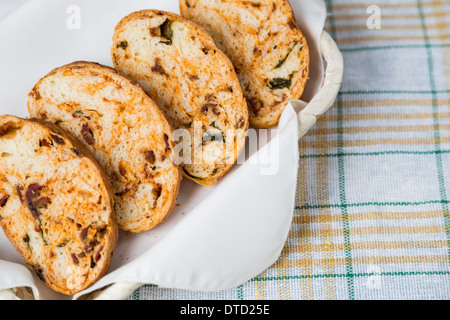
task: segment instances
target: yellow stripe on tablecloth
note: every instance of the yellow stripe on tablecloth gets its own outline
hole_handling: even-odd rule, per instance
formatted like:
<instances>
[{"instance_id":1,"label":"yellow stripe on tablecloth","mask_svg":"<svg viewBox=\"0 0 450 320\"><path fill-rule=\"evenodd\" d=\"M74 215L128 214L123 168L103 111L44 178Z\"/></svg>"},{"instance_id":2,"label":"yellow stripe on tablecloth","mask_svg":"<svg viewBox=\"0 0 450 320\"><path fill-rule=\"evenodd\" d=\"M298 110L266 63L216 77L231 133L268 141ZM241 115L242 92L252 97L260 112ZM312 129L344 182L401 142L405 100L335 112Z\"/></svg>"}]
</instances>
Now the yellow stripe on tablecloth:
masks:
<instances>
[{"instance_id":1,"label":"yellow stripe on tablecloth","mask_svg":"<svg viewBox=\"0 0 450 320\"><path fill-rule=\"evenodd\" d=\"M256 300L266 300L267 298L267 282L265 281L254 281L254 295ZM267 274L267 270L265 271L255 278L256 280L259 279L266 277Z\"/></svg>"},{"instance_id":2,"label":"yellow stripe on tablecloth","mask_svg":"<svg viewBox=\"0 0 450 320\"><path fill-rule=\"evenodd\" d=\"M339 141L335 140L313 141L303 141L302 144L304 147L311 148L322 148L326 149L333 148L337 148L340 144L344 147L359 147L363 146L384 145L433 145L437 143L436 138L432 137L427 138L383 138L367 139L349 140ZM439 143L450 143L450 137L439 137Z\"/></svg>"},{"instance_id":3,"label":"yellow stripe on tablecloth","mask_svg":"<svg viewBox=\"0 0 450 320\"><path fill-rule=\"evenodd\" d=\"M304 203L304 201L309 201L308 197L307 182L300 182L308 176L308 170L307 172L308 167L304 160L300 160L298 182L298 192L297 203ZM306 279L306 281L303 281L301 291L302 299L307 300L312 300L314 296L313 295L313 283L312 279ZM301 271L305 274L312 274L313 272L312 268L307 267L307 269ZM301 239L302 243L306 245L309 244L310 238L306 237ZM285 252L289 250L289 247L285 246L281 256L286 257L289 255ZM283 269L277 266L283 266L275 263L274 268L279 269ZM286 260L280 260L283 261L288 261Z\"/></svg>"},{"instance_id":4,"label":"yellow stripe on tablecloth","mask_svg":"<svg viewBox=\"0 0 450 320\"><path fill-rule=\"evenodd\" d=\"M326 204L330 203L329 194L328 163L328 158L316 158L316 170L317 192L318 196L317 203L320 204ZM336 297L336 279L332 278L324 278L325 290L325 298L334 300ZM326 243L333 243L333 234L325 232L322 236L322 241ZM324 272L328 274L334 274L336 271L333 266L325 266ZM334 255L332 251L327 251L325 254L326 258L332 259ZM332 226L331 223L325 222L324 227L331 230ZM326 208L323 212L325 214L331 214L330 209ZM342 220L342 216L340 216L340 220Z\"/></svg>"},{"instance_id":5,"label":"yellow stripe on tablecloth","mask_svg":"<svg viewBox=\"0 0 450 320\"><path fill-rule=\"evenodd\" d=\"M415 2L405 3L399 3L385 2L383 3L374 3L372 4L377 5L381 8L388 8L393 9L398 8L402 9L407 8L417 8L417 4ZM337 11L340 10L363 9L366 10L369 5L370 4L356 3L350 3L346 4L333 4L333 10ZM430 6L443 5L443 1L429 1L431 2L427 2L423 3L424 7Z\"/></svg>"},{"instance_id":6,"label":"yellow stripe on tablecloth","mask_svg":"<svg viewBox=\"0 0 450 320\"><path fill-rule=\"evenodd\" d=\"M432 125L419 125L397 126L388 126L384 125L382 126L374 126L366 127L368 126L355 127L333 128L319 128L310 130L309 134L314 135L325 135L338 134L339 131L345 134L354 134L369 133L392 132L433 132L436 128ZM450 130L450 124L446 125L440 125L440 130Z\"/></svg>"},{"instance_id":7,"label":"yellow stripe on tablecloth","mask_svg":"<svg viewBox=\"0 0 450 320\"><path fill-rule=\"evenodd\" d=\"M390 19L398 22L398 20L407 19L417 20L421 19L419 13L407 14L383 14L382 12L381 18L384 19ZM342 20L346 21L353 20L362 19L366 20L370 15L371 14L364 13L360 14L349 14L335 15L333 20L338 21ZM434 12L427 15L427 18L445 18L448 13L446 11L442 11L440 12Z\"/></svg>"},{"instance_id":8,"label":"yellow stripe on tablecloth","mask_svg":"<svg viewBox=\"0 0 450 320\"><path fill-rule=\"evenodd\" d=\"M425 264L448 263L450 262L450 258L446 255L438 255L434 256L370 256L364 257L352 256L352 265L372 265L395 264ZM334 258L330 259L326 258L314 258L312 259L295 259L287 261L285 260L280 260L276 262L277 268L296 268L334 266L346 266L346 258Z\"/></svg>"},{"instance_id":9,"label":"yellow stripe on tablecloth","mask_svg":"<svg viewBox=\"0 0 450 320\"><path fill-rule=\"evenodd\" d=\"M450 90L450 48L448 47L444 47L446 48L442 48L443 62L444 60L444 66L443 66L446 79L446 89L449 90ZM450 105L450 92L449 95L449 102L446 104Z\"/></svg>"},{"instance_id":10,"label":"yellow stripe on tablecloth","mask_svg":"<svg viewBox=\"0 0 450 320\"><path fill-rule=\"evenodd\" d=\"M431 233L435 234L440 233L445 233L447 228L443 225L431 225L429 226L376 226L358 227L354 227L349 229L350 236L365 235L373 235L380 234L384 235L389 234L397 235L404 234L418 234ZM308 229L295 230L291 231L291 237L300 239L308 237L320 237L326 234L331 234L335 237L340 237L344 236L344 232L342 228L321 228L312 230Z\"/></svg>"},{"instance_id":11,"label":"yellow stripe on tablecloth","mask_svg":"<svg viewBox=\"0 0 450 320\"><path fill-rule=\"evenodd\" d=\"M289 280L288 279L290 274L289 273L289 269L283 268L276 268L275 266L269 269L277 270L276 271L278 280L279 279L280 279L277 283L278 289L277 291L278 295L277 299L282 300L289 300L291 299L290 288ZM281 254L280 255L279 259L284 260L288 259L286 249L289 247L285 245Z\"/></svg>"},{"instance_id":12,"label":"yellow stripe on tablecloth","mask_svg":"<svg viewBox=\"0 0 450 320\"><path fill-rule=\"evenodd\" d=\"M445 10L444 7L444 2L440 0L436 0L438 1L432 1L431 4L434 8L434 13L444 13L444 15L442 16L438 16L437 15L436 20L441 21L447 27L444 29L448 30L443 34L447 36L442 40L449 40L450 38L450 34L449 29L450 31L450 25L447 19L447 18L450 14L450 12ZM422 4L421 3L422 7L426 7L428 5L426 4ZM430 29L429 24L431 23L427 23L427 29ZM428 14L426 14L426 19L428 19Z\"/></svg>"},{"instance_id":13,"label":"yellow stripe on tablecloth","mask_svg":"<svg viewBox=\"0 0 450 320\"><path fill-rule=\"evenodd\" d=\"M412 120L429 119L433 119L433 113L431 109L430 112L406 113L373 113L351 114L345 114L341 115L331 114L324 115L327 117L327 121L334 122L338 121L338 118L343 121L376 120ZM450 118L450 112L437 112L435 116L441 118ZM344 107L345 109L345 102Z\"/></svg>"},{"instance_id":14,"label":"yellow stripe on tablecloth","mask_svg":"<svg viewBox=\"0 0 450 320\"><path fill-rule=\"evenodd\" d=\"M418 99L377 99L375 100L348 100L344 101L344 107L347 108L375 107L379 107L404 106L431 107L434 105L439 106L446 106L450 104L450 99L436 99L434 104L432 100ZM330 108L332 109L336 108L336 103ZM448 65L450 73L450 59Z\"/></svg>"},{"instance_id":15,"label":"yellow stripe on tablecloth","mask_svg":"<svg viewBox=\"0 0 450 320\"><path fill-rule=\"evenodd\" d=\"M290 300L291 298L289 281L288 277L289 275L289 269L285 268L280 268L282 269L278 269L278 275L281 279L277 282L278 288L278 300Z\"/></svg>"},{"instance_id":16,"label":"yellow stripe on tablecloth","mask_svg":"<svg viewBox=\"0 0 450 320\"><path fill-rule=\"evenodd\" d=\"M423 28L419 25L411 25L407 24L403 25L390 25L382 24L381 30L414 30L422 32ZM365 21L361 24L341 25L335 26L335 30L338 32L343 32L363 30L367 30L367 25ZM427 29L434 30L443 31L447 32L447 24L444 22L438 22L440 23L435 23L427 25Z\"/></svg>"},{"instance_id":17,"label":"yellow stripe on tablecloth","mask_svg":"<svg viewBox=\"0 0 450 320\"><path fill-rule=\"evenodd\" d=\"M355 36L344 38L337 38L337 44L348 44L362 42L386 41L412 40L424 40L423 35L415 36L406 36L408 35L400 36L384 36L377 34L378 35L369 36L353 37ZM430 40L440 40L442 41L448 39L448 35L444 34L440 35L429 35L428 38Z\"/></svg>"},{"instance_id":18,"label":"yellow stripe on tablecloth","mask_svg":"<svg viewBox=\"0 0 450 320\"><path fill-rule=\"evenodd\" d=\"M448 245L446 240L426 240L422 241L416 240L418 241L378 241L356 242L350 242L350 250L368 250L381 249L385 250L394 249L446 249ZM345 243L324 243L322 244L314 244L304 245L300 244L296 245L290 245L289 252L294 253L321 252L327 252L346 251Z\"/></svg>"},{"instance_id":19,"label":"yellow stripe on tablecloth","mask_svg":"<svg viewBox=\"0 0 450 320\"><path fill-rule=\"evenodd\" d=\"M429 219L433 219L442 217L442 210L428 210L426 211L414 211L392 212L358 212L349 214L348 218L349 222L367 220L406 220ZM321 210L322 214L314 215L308 215L307 212L299 214L293 218L293 223L298 224L325 223L338 223L342 221L341 215L335 214L332 215L322 209ZM310 209L303 209L300 211L304 212Z\"/></svg>"},{"instance_id":20,"label":"yellow stripe on tablecloth","mask_svg":"<svg viewBox=\"0 0 450 320\"><path fill-rule=\"evenodd\" d=\"M333 20L338 21L351 22L351 25L347 25L335 24L333 32L336 36L336 40L338 44L346 44L362 42L411 40L413 41L420 40L424 40L423 34L417 35L405 35L401 36L391 35L383 35L383 30L413 30L422 31L421 15L418 9L416 13L386 13L382 10L387 8L392 9L417 8L417 3L412 3L397 4L383 3L375 4L380 7L382 23L381 28L378 32L370 34L372 36L348 37L340 37L340 33L350 31L359 31L368 29L365 22L371 15L366 12L362 13L336 14L336 10L345 10L358 9L366 11L371 4L336 4L328 8L329 11L334 10ZM442 34L436 35L427 35L428 40L439 40L444 43L444 41L449 39L448 28L448 24L446 17L450 14L449 10L444 8L444 1L433 1L421 3L424 8L430 7L434 10L426 13L426 19L431 21L427 25L427 30L437 30ZM405 20L416 20L418 25L399 24ZM354 25L356 20L362 20L364 23ZM385 23L389 20L389 24Z\"/></svg>"}]
</instances>

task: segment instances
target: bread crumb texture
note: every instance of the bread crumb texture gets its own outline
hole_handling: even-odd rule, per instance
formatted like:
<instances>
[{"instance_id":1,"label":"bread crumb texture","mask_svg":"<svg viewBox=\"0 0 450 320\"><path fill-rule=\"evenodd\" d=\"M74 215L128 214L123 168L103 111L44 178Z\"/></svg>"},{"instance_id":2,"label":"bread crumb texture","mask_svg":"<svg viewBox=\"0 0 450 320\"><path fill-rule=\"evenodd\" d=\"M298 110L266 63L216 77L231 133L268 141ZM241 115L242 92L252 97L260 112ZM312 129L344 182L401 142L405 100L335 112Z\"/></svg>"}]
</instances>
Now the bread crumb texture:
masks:
<instances>
[{"instance_id":1,"label":"bread crumb texture","mask_svg":"<svg viewBox=\"0 0 450 320\"><path fill-rule=\"evenodd\" d=\"M182 163L185 177L203 185L210 185L215 183L229 171L244 147L248 122L248 109L234 68L227 56L217 48L212 39L204 29L176 14L154 10L143 10L131 14L120 21L116 27L111 51L114 65L117 70L142 86L146 93L157 102L174 128L187 130L191 139L187 157L185 148Z\"/></svg>"},{"instance_id":2,"label":"bread crumb texture","mask_svg":"<svg viewBox=\"0 0 450 320\"><path fill-rule=\"evenodd\" d=\"M182 16L198 24L208 31L217 45L232 61L248 103L250 124L261 129L277 125L283 111L289 100L298 99L302 96L309 75L309 51L307 43L295 19L291 6L287 0L253 0L249 1L227 0L180 0L180 10Z\"/></svg>"},{"instance_id":3,"label":"bread crumb texture","mask_svg":"<svg viewBox=\"0 0 450 320\"><path fill-rule=\"evenodd\" d=\"M72 295L88 287L108 271L117 242L117 227L112 218L113 210L110 192L97 163L61 132L55 132L43 124L10 116L0 116L0 224L9 240L23 258L26 263L50 288L61 293Z\"/></svg>"},{"instance_id":4,"label":"bread crumb texture","mask_svg":"<svg viewBox=\"0 0 450 320\"><path fill-rule=\"evenodd\" d=\"M115 220L121 229L133 232L143 232L153 228L165 220L173 211L182 175L180 167L172 160L172 128L159 108L145 93L142 89L110 68L90 62L76 62L56 69L39 81L29 95L28 107L30 116L56 124L69 132L91 152L105 170L113 188L115 208Z\"/></svg>"}]
</instances>

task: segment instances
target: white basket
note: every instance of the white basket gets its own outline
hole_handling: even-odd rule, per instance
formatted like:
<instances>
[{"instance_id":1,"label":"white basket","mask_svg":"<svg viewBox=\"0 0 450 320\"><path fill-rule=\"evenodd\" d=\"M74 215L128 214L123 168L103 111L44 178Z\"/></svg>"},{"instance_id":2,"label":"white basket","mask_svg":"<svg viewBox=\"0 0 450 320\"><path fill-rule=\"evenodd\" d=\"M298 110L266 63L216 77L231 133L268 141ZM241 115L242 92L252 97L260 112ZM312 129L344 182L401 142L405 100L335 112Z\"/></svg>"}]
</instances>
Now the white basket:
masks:
<instances>
[{"instance_id":1,"label":"white basket","mask_svg":"<svg viewBox=\"0 0 450 320\"><path fill-rule=\"evenodd\" d=\"M304 104L304 108L298 113L298 119L299 123L298 127L299 133L299 139L303 137L316 122L318 118L326 112L333 104L341 87L343 76L344 65L342 55L336 44L330 35L325 30L322 34L320 41L320 45L321 53L327 65L324 78L324 81L321 89L308 104L301 101L299 102Z\"/></svg>"},{"instance_id":2,"label":"white basket","mask_svg":"<svg viewBox=\"0 0 450 320\"><path fill-rule=\"evenodd\" d=\"M323 31L320 42L321 53L326 63L326 67L323 85L319 91L309 103L298 100L291 101L298 112L299 132L299 139L305 135L316 122L318 118L326 112L333 104L341 87L343 76L343 57L336 44L329 34ZM124 300L144 283L128 283L122 282L114 284L81 297L80 300ZM31 289L23 287L7 290L0 290L0 300L30 300L34 299Z\"/></svg>"}]
</instances>

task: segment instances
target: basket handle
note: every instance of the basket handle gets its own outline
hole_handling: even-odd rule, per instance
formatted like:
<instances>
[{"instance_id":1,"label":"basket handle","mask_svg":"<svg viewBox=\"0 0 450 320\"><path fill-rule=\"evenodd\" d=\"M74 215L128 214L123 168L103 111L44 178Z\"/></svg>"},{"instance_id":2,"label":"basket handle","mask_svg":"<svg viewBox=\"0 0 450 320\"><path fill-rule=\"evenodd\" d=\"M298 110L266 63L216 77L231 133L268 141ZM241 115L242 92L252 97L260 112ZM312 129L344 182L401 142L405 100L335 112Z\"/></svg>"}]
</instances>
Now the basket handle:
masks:
<instances>
[{"instance_id":1,"label":"basket handle","mask_svg":"<svg viewBox=\"0 0 450 320\"><path fill-rule=\"evenodd\" d=\"M316 122L318 118L326 112L333 104L338 94L342 83L344 66L343 57L337 45L330 35L325 31L323 30L320 41L320 47L322 55L327 64L323 83L321 88L319 91L309 103L297 100L297 109L299 106L301 110L298 114L298 134L300 140Z\"/></svg>"}]
</instances>

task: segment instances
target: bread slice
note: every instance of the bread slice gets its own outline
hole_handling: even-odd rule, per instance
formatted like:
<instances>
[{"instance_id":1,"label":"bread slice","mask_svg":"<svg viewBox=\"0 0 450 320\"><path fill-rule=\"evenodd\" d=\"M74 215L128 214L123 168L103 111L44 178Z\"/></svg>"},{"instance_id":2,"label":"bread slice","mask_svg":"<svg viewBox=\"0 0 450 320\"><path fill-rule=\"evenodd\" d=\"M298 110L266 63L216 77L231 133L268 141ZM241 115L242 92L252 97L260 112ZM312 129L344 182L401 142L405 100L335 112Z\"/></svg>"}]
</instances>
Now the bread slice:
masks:
<instances>
[{"instance_id":1,"label":"bread slice","mask_svg":"<svg viewBox=\"0 0 450 320\"><path fill-rule=\"evenodd\" d=\"M234 65L247 101L249 109L250 125L260 128L267 128L277 125L284 109L290 99L299 99L302 95L309 75L309 50L306 40L296 22L291 6L287 0L252 0L248 1L232 0L180 0L179 4L182 16L198 24L208 31L215 41L217 45L230 59Z\"/></svg>"},{"instance_id":2,"label":"bread slice","mask_svg":"<svg viewBox=\"0 0 450 320\"><path fill-rule=\"evenodd\" d=\"M112 189L107 180L106 175L87 149L56 126L49 126L40 121L26 120L12 116L0 116L0 224L6 236L28 265L50 288L63 294L72 295L90 286L106 273L109 269L118 238L118 229L113 219Z\"/></svg>"},{"instance_id":3,"label":"bread slice","mask_svg":"<svg viewBox=\"0 0 450 320\"><path fill-rule=\"evenodd\" d=\"M28 107L30 116L54 123L71 133L91 151L105 170L114 188L115 212L115 220L120 228L132 232L143 232L153 228L165 220L171 213L175 207L182 175L180 167L173 162L172 155L173 145L172 140L172 128L157 105L147 96L141 88L120 75L111 68L90 62L75 62L56 69L40 80L29 94Z\"/></svg>"},{"instance_id":4,"label":"bread slice","mask_svg":"<svg viewBox=\"0 0 450 320\"><path fill-rule=\"evenodd\" d=\"M120 72L141 85L148 95L156 101L176 129L183 129L190 138L189 148L185 147L181 148L184 173L187 178L205 186L214 184L230 170L244 146L248 124L248 109L236 75L230 60L217 48L207 32L195 24L175 14L156 10L144 10L132 13L120 21L115 29L112 48L112 57L115 68Z\"/></svg>"}]
</instances>

